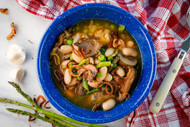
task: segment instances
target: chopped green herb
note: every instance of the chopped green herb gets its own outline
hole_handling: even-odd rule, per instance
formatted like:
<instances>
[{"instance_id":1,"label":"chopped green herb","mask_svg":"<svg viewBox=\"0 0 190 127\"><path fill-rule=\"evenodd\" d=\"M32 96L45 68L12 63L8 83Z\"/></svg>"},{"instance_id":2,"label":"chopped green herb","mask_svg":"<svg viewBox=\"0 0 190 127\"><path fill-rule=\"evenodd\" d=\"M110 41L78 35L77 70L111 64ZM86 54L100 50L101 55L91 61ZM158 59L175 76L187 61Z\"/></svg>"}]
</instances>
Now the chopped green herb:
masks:
<instances>
[{"instance_id":1,"label":"chopped green herb","mask_svg":"<svg viewBox=\"0 0 190 127\"><path fill-rule=\"evenodd\" d=\"M100 51L103 56L105 53L105 49L103 48L101 48Z\"/></svg>"},{"instance_id":2,"label":"chopped green herb","mask_svg":"<svg viewBox=\"0 0 190 127\"><path fill-rule=\"evenodd\" d=\"M119 27L119 31L122 32L125 30L125 26L124 25L120 25Z\"/></svg>"},{"instance_id":3,"label":"chopped green herb","mask_svg":"<svg viewBox=\"0 0 190 127\"><path fill-rule=\"evenodd\" d=\"M116 25L115 24L111 24L110 27L111 30L115 30L116 29Z\"/></svg>"},{"instance_id":4,"label":"chopped green herb","mask_svg":"<svg viewBox=\"0 0 190 127\"><path fill-rule=\"evenodd\" d=\"M117 67L117 63L112 67L115 68Z\"/></svg>"},{"instance_id":5,"label":"chopped green herb","mask_svg":"<svg viewBox=\"0 0 190 127\"><path fill-rule=\"evenodd\" d=\"M83 86L88 92L89 90L89 89L87 81L83 80Z\"/></svg>"},{"instance_id":6,"label":"chopped green herb","mask_svg":"<svg viewBox=\"0 0 190 127\"><path fill-rule=\"evenodd\" d=\"M88 60L89 59L84 59L77 65L81 66L85 64Z\"/></svg>"},{"instance_id":7,"label":"chopped green herb","mask_svg":"<svg viewBox=\"0 0 190 127\"><path fill-rule=\"evenodd\" d=\"M98 56L98 60L102 61L106 60L106 57L105 56L101 54L101 55Z\"/></svg>"},{"instance_id":8,"label":"chopped green herb","mask_svg":"<svg viewBox=\"0 0 190 127\"><path fill-rule=\"evenodd\" d=\"M92 89L92 90L87 92L86 95L89 95L98 91L97 89Z\"/></svg>"},{"instance_id":9,"label":"chopped green herb","mask_svg":"<svg viewBox=\"0 0 190 127\"><path fill-rule=\"evenodd\" d=\"M70 68L74 65L72 64L70 64L69 67Z\"/></svg>"},{"instance_id":10,"label":"chopped green herb","mask_svg":"<svg viewBox=\"0 0 190 127\"><path fill-rule=\"evenodd\" d=\"M73 41L70 39L68 39L67 42L68 45L72 45Z\"/></svg>"},{"instance_id":11,"label":"chopped green herb","mask_svg":"<svg viewBox=\"0 0 190 127\"><path fill-rule=\"evenodd\" d=\"M105 66L106 66L106 67L111 65L111 61L106 61L104 62L100 62L95 66L98 68Z\"/></svg>"},{"instance_id":12,"label":"chopped green herb","mask_svg":"<svg viewBox=\"0 0 190 127\"><path fill-rule=\"evenodd\" d=\"M77 78L76 76L77 80L81 80L82 79L77 76Z\"/></svg>"},{"instance_id":13,"label":"chopped green herb","mask_svg":"<svg viewBox=\"0 0 190 127\"><path fill-rule=\"evenodd\" d=\"M70 60L74 60L72 56L70 56Z\"/></svg>"},{"instance_id":14,"label":"chopped green herb","mask_svg":"<svg viewBox=\"0 0 190 127\"><path fill-rule=\"evenodd\" d=\"M107 61L112 61L114 58L111 56L110 55L107 59L109 60Z\"/></svg>"}]
</instances>

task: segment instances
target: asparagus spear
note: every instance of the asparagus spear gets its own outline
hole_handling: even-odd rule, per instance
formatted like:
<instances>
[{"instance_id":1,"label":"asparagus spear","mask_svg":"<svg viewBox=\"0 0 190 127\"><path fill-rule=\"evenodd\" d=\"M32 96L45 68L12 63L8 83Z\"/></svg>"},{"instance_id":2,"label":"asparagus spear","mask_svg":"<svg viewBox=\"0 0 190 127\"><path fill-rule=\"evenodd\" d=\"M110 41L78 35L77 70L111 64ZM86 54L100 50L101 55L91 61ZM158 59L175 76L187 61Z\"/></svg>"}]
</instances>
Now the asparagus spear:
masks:
<instances>
[{"instance_id":1,"label":"asparagus spear","mask_svg":"<svg viewBox=\"0 0 190 127\"><path fill-rule=\"evenodd\" d=\"M62 121L63 123L63 120L66 121L73 123L75 123L81 125L92 127L103 127L103 126L95 124L84 123L79 121L77 121L68 117L63 116L52 112L41 109L33 100L29 95L23 92L19 85L13 82L9 82L9 84L11 84L15 89L16 87L17 92L21 94L24 98L26 98L28 102L32 104L33 106L28 105L23 103L21 103L17 101L10 100L5 98L0 98L0 102L13 104L24 107L37 111L40 113L45 115L58 122L58 121L60 122ZM69 124L68 122L67 124Z\"/></svg>"},{"instance_id":2,"label":"asparagus spear","mask_svg":"<svg viewBox=\"0 0 190 127\"><path fill-rule=\"evenodd\" d=\"M75 120L71 119L71 120L64 116L60 115L57 114L49 111L43 110L44 109L34 107L23 103L17 102L19 101L15 101L8 99L4 98L0 98L0 102L5 103L15 104L15 105L24 107L30 109L34 110L51 118L52 119L54 119L56 121L62 122L61 121L63 122L63 120L71 122L72 122L77 124L83 123L81 124L84 125L86 124L81 122L80 123L78 123L78 121L76 122Z\"/></svg>"},{"instance_id":3,"label":"asparagus spear","mask_svg":"<svg viewBox=\"0 0 190 127\"><path fill-rule=\"evenodd\" d=\"M8 81L9 85L10 83L15 89L16 87L17 92L21 94L24 98L26 98L29 103L30 103L34 106L39 108L39 106L35 103L31 97L22 91L19 85L13 82Z\"/></svg>"},{"instance_id":4,"label":"asparagus spear","mask_svg":"<svg viewBox=\"0 0 190 127\"><path fill-rule=\"evenodd\" d=\"M17 92L21 94L24 98L26 98L28 102L32 104L32 105L36 107L32 107L32 109L37 111L48 116L48 117L52 116L56 118L61 119L68 121L73 122L77 124L83 125L92 126L91 124L85 123L71 119L71 118L60 115L55 113L46 111L47 110L42 110L32 99L29 95L23 92L19 85L13 82L7 82L10 84L15 88L16 88ZM28 106L27 108L29 108Z\"/></svg>"},{"instance_id":5,"label":"asparagus spear","mask_svg":"<svg viewBox=\"0 0 190 127\"><path fill-rule=\"evenodd\" d=\"M48 122L59 127L65 127L65 125L63 125L48 119L37 114L33 114L29 112L24 111L17 109L7 108L7 110L13 113L19 114L27 116L31 116L42 120L46 122Z\"/></svg>"}]
</instances>

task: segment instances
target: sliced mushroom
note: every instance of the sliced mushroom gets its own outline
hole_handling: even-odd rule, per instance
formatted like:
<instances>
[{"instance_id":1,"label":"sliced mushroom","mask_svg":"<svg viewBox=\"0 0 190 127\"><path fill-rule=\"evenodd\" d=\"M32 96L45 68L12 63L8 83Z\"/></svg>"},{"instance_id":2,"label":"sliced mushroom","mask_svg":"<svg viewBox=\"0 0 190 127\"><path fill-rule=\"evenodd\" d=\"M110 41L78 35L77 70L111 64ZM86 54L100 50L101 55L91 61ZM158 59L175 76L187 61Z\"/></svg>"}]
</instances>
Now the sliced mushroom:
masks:
<instances>
[{"instance_id":1,"label":"sliced mushroom","mask_svg":"<svg viewBox=\"0 0 190 127\"><path fill-rule=\"evenodd\" d=\"M77 78L72 78L71 82L68 84L66 85L70 87L71 87L76 85L78 82Z\"/></svg>"},{"instance_id":2,"label":"sliced mushroom","mask_svg":"<svg viewBox=\"0 0 190 127\"><path fill-rule=\"evenodd\" d=\"M102 46L101 45L98 40L93 38L88 38L90 39L82 39L80 43L78 42L74 44L79 47L85 58L93 56L97 54L98 54L98 53Z\"/></svg>"},{"instance_id":3,"label":"sliced mushroom","mask_svg":"<svg viewBox=\"0 0 190 127\"><path fill-rule=\"evenodd\" d=\"M109 33L110 33L110 30L103 27L99 27L101 28L96 29L94 33L94 37L97 38L101 38L104 34Z\"/></svg>"},{"instance_id":4,"label":"sliced mushroom","mask_svg":"<svg viewBox=\"0 0 190 127\"><path fill-rule=\"evenodd\" d=\"M101 104L95 104L92 108L93 113L94 112L98 111L102 109Z\"/></svg>"},{"instance_id":5,"label":"sliced mushroom","mask_svg":"<svg viewBox=\"0 0 190 127\"><path fill-rule=\"evenodd\" d=\"M98 72L97 68L93 65L89 64L88 65L84 65L81 67L88 71L88 76L87 81L92 81L96 76Z\"/></svg>"},{"instance_id":6,"label":"sliced mushroom","mask_svg":"<svg viewBox=\"0 0 190 127\"><path fill-rule=\"evenodd\" d=\"M137 59L133 57L125 57L120 53L117 55L120 57L119 64L123 66L129 66L127 65L131 66L135 66L137 63Z\"/></svg>"},{"instance_id":7,"label":"sliced mushroom","mask_svg":"<svg viewBox=\"0 0 190 127\"><path fill-rule=\"evenodd\" d=\"M73 43L74 43L78 42L81 38L81 34L80 33L76 33L73 38Z\"/></svg>"},{"instance_id":8,"label":"sliced mushroom","mask_svg":"<svg viewBox=\"0 0 190 127\"><path fill-rule=\"evenodd\" d=\"M80 63L84 58L84 57L77 55L74 53L72 53L72 56L75 62Z\"/></svg>"},{"instance_id":9,"label":"sliced mushroom","mask_svg":"<svg viewBox=\"0 0 190 127\"><path fill-rule=\"evenodd\" d=\"M119 48L120 49L124 47L125 46L125 42L121 39L114 39L113 42L112 46L115 48Z\"/></svg>"},{"instance_id":10,"label":"sliced mushroom","mask_svg":"<svg viewBox=\"0 0 190 127\"><path fill-rule=\"evenodd\" d=\"M83 33L79 33L79 32L75 34L73 38L73 44L75 44L75 43L80 41L82 39L87 38L89 37L85 34Z\"/></svg>"},{"instance_id":11,"label":"sliced mushroom","mask_svg":"<svg viewBox=\"0 0 190 127\"><path fill-rule=\"evenodd\" d=\"M16 44L12 44L8 49L6 53L6 56L9 61L13 64L20 65L24 63L26 56L25 49L22 47Z\"/></svg>"},{"instance_id":12,"label":"sliced mushroom","mask_svg":"<svg viewBox=\"0 0 190 127\"><path fill-rule=\"evenodd\" d=\"M113 99L111 98L102 103L102 107L104 111L107 111L111 109L116 105L116 101Z\"/></svg>"},{"instance_id":13,"label":"sliced mushroom","mask_svg":"<svg viewBox=\"0 0 190 127\"><path fill-rule=\"evenodd\" d=\"M99 69L99 73L101 74L101 77L97 77L96 80L101 82L102 81L106 78L108 71L107 67L102 67Z\"/></svg>"},{"instance_id":14,"label":"sliced mushroom","mask_svg":"<svg viewBox=\"0 0 190 127\"><path fill-rule=\"evenodd\" d=\"M11 81L18 83L22 83L21 82L23 78L25 73L24 69L17 68L17 69L12 70L10 73L10 77Z\"/></svg>"},{"instance_id":15,"label":"sliced mushroom","mask_svg":"<svg viewBox=\"0 0 190 127\"><path fill-rule=\"evenodd\" d=\"M61 68L64 69L68 68L68 63L72 60L66 60L61 63Z\"/></svg>"},{"instance_id":16,"label":"sliced mushroom","mask_svg":"<svg viewBox=\"0 0 190 127\"><path fill-rule=\"evenodd\" d=\"M120 89L120 95L118 99L119 101L123 101L128 93L128 91L129 91L132 84L135 78L135 74L136 75L134 67L130 66L128 68L128 72L126 77L114 76L113 77L116 82L118 82L121 88Z\"/></svg>"},{"instance_id":17,"label":"sliced mushroom","mask_svg":"<svg viewBox=\"0 0 190 127\"><path fill-rule=\"evenodd\" d=\"M89 82L91 81L88 81L88 85L93 88L97 88L99 83L101 82L94 80L93 81Z\"/></svg>"},{"instance_id":18,"label":"sliced mushroom","mask_svg":"<svg viewBox=\"0 0 190 127\"><path fill-rule=\"evenodd\" d=\"M57 54L61 57L60 58L61 61L69 59L72 55L72 53L64 54L64 55L59 53Z\"/></svg>"},{"instance_id":19,"label":"sliced mushroom","mask_svg":"<svg viewBox=\"0 0 190 127\"><path fill-rule=\"evenodd\" d=\"M75 93L80 96L86 95L84 94L88 91L83 87L82 83L78 84L78 85L75 89Z\"/></svg>"}]
</instances>

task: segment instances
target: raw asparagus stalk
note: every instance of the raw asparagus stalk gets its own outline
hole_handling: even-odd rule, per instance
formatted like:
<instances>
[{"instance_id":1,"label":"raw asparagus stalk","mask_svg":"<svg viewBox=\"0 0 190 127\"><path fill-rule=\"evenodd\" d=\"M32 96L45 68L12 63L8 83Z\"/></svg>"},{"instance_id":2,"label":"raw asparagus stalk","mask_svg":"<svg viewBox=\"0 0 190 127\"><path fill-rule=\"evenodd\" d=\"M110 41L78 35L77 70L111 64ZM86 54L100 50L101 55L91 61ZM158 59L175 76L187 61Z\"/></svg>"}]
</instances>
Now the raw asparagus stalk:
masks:
<instances>
[{"instance_id":1,"label":"raw asparagus stalk","mask_svg":"<svg viewBox=\"0 0 190 127\"><path fill-rule=\"evenodd\" d=\"M42 120L46 122L48 122L59 127L66 127L66 125L63 125L48 119L41 116L37 114L33 114L29 112L24 111L17 109L7 108L7 110L13 113L19 114L27 116L31 116Z\"/></svg>"},{"instance_id":2,"label":"raw asparagus stalk","mask_svg":"<svg viewBox=\"0 0 190 127\"><path fill-rule=\"evenodd\" d=\"M48 117L50 116L60 119L65 120L71 122L73 122L77 124L89 126L93 126L91 124L85 123L71 119L71 118L56 114L56 113L51 112L44 110L41 109L32 99L29 95L22 91L22 90L19 85L13 82L9 82L15 89L16 87L17 92L21 94L24 98L26 98L28 102L32 104L32 105L36 107L32 107L28 105L23 105L23 103L21 104L20 102L20 106L24 106L24 107L32 109L37 111L48 116ZM17 105L19 105L17 101L12 101L11 99L11 102L12 104L17 103ZM10 103L9 101L8 103ZM8 99L7 100L8 102Z\"/></svg>"},{"instance_id":3,"label":"raw asparagus stalk","mask_svg":"<svg viewBox=\"0 0 190 127\"><path fill-rule=\"evenodd\" d=\"M9 85L10 83L15 89L16 87L17 92L21 94L24 98L26 98L28 102L32 104L34 106L39 108L39 107L28 94L24 93L21 89L19 85L13 82L8 81Z\"/></svg>"},{"instance_id":4,"label":"raw asparagus stalk","mask_svg":"<svg viewBox=\"0 0 190 127\"><path fill-rule=\"evenodd\" d=\"M37 111L42 114L43 114L56 121L62 124L64 124L69 125L74 127L76 125L73 125L64 121L59 119L55 117L49 116L48 114L50 113L45 113L50 111L42 110L44 109L34 107L26 104L11 100L4 98L0 98L0 102L5 103L15 104L15 105L24 107L30 109Z\"/></svg>"},{"instance_id":5,"label":"raw asparagus stalk","mask_svg":"<svg viewBox=\"0 0 190 127\"><path fill-rule=\"evenodd\" d=\"M10 100L12 102L5 102L3 103L9 103L14 104L25 107L31 109L35 110L42 114L44 114L49 117L54 117L58 119L67 121L75 123L81 125L83 125L91 127L102 127L101 125L93 124L85 123L78 121L75 120L68 117L63 116L52 112L41 109L32 99L29 95L22 91L22 90L19 85L13 82L9 82L9 84L11 84L15 89L16 87L17 92L21 94L24 98L26 98L28 102L32 104L33 106L28 105L15 101ZM7 101L9 100L10 99L7 99ZM33 107L34 106L36 107Z\"/></svg>"}]
</instances>

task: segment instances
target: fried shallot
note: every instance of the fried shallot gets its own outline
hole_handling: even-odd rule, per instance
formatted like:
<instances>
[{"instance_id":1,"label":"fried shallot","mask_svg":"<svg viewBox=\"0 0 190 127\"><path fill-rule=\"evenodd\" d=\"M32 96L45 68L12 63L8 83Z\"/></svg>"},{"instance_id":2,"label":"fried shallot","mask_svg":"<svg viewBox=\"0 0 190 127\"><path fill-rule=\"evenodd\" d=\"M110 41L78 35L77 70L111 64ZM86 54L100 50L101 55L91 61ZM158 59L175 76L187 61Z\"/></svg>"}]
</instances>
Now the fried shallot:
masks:
<instances>
[{"instance_id":1,"label":"fried shallot","mask_svg":"<svg viewBox=\"0 0 190 127\"><path fill-rule=\"evenodd\" d=\"M7 40L11 40L16 33L15 27L13 21L10 25L12 29L11 33L7 36Z\"/></svg>"},{"instance_id":2,"label":"fried shallot","mask_svg":"<svg viewBox=\"0 0 190 127\"><path fill-rule=\"evenodd\" d=\"M6 15L8 14L8 9L6 8L0 8L0 12Z\"/></svg>"}]
</instances>

